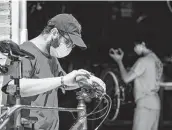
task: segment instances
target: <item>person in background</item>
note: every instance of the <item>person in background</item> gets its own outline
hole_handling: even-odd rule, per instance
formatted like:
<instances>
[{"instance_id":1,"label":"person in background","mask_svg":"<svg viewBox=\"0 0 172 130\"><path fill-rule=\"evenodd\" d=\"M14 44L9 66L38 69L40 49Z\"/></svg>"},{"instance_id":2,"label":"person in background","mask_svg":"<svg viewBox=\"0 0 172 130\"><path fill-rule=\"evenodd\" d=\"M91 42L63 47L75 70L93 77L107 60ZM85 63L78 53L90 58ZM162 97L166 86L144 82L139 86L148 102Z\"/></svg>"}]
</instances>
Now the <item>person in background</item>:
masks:
<instances>
[{"instance_id":1,"label":"person in background","mask_svg":"<svg viewBox=\"0 0 172 130\"><path fill-rule=\"evenodd\" d=\"M160 87L159 84L163 71L163 65L159 58L156 55L148 46L144 41L140 41L135 44L134 51L140 56L141 56L135 63L132 68L128 71L127 72L122 61L123 60L124 52L120 49L116 49L116 50L112 48L109 50L109 54L112 59L118 64L122 78L123 79L125 83L130 83L128 82L134 81L134 95L136 106L134 114L133 129L134 130L158 130L158 126L160 113L160 99L158 93Z\"/></svg>"}]
</instances>

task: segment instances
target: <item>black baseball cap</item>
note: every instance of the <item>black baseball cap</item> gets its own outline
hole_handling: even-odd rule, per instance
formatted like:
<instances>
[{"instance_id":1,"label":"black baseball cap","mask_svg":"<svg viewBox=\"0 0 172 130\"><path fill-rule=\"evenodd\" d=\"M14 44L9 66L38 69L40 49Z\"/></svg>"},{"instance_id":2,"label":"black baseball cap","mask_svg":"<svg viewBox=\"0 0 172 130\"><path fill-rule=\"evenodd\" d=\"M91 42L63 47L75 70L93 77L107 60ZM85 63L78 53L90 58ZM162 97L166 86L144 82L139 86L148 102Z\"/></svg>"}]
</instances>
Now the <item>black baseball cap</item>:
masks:
<instances>
[{"instance_id":1,"label":"black baseball cap","mask_svg":"<svg viewBox=\"0 0 172 130\"><path fill-rule=\"evenodd\" d=\"M59 14L55 16L48 21L48 25L52 25L50 26L54 25L57 29L65 32L68 33L68 34L70 37L73 43L78 46L82 48L82 49L86 49L87 47L83 40L82 41L81 34L81 25L79 23L72 14Z\"/></svg>"}]
</instances>

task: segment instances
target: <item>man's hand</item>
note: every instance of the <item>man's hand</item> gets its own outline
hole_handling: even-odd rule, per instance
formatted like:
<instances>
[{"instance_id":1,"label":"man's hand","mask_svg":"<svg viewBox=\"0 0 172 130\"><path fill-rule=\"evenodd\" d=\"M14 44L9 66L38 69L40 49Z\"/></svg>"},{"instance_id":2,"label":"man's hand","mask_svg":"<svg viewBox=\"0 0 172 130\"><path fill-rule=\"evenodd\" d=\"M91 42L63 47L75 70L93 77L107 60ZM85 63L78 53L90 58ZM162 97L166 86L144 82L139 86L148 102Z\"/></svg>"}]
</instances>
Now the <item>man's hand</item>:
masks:
<instances>
[{"instance_id":1,"label":"man's hand","mask_svg":"<svg viewBox=\"0 0 172 130\"><path fill-rule=\"evenodd\" d=\"M89 79L89 82L92 84L97 84L97 89L101 90L102 92L106 93L106 85L101 79L97 77L92 75Z\"/></svg>"},{"instance_id":2,"label":"man's hand","mask_svg":"<svg viewBox=\"0 0 172 130\"><path fill-rule=\"evenodd\" d=\"M64 77L64 83L66 86L70 86L65 89L70 90L71 90L79 88L78 82L76 81L76 77L78 77L78 76L82 78L83 79L88 79L91 75L91 73L85 70L81 69L77 70L74 70L66 75Z\"/></svg>"},{"instance_id":3,"label":"man's hand","mask_svg":"<svg viewBox=\"0 0 172 130\"><path fill-rule=\"evenodd\" d=\"M120 48L118 49L113 49L112 47L109 51L109 54L111 58L112 58L118 63L122 61L124 54L124 53Z\"/></svg>"},{"instance_id":4,"label":"man's hand","mask_svg":"<svg viewBox=\"0 0 172 130\"><path fill-rule=\"evenodd\" d=\"M101 90L102 92L106 92L106 86L104 82L99 78L93 75L92 75L88 78L83 78L82 76L78 76L77 79L78 83L79 82L80 87L85 87L89 89L92 89L92 86L97 87L97 89Z\"/></svg>"}]
</instances>

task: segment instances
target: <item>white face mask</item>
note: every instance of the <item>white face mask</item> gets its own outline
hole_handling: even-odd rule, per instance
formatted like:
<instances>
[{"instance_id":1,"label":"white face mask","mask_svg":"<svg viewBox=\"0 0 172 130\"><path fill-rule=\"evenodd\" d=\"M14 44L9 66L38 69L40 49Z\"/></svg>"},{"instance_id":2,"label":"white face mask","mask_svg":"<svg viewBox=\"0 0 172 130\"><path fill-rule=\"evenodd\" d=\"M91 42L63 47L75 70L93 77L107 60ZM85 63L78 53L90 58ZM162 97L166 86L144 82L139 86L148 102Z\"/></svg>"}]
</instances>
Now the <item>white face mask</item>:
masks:
<instances>
[{"instance_id":1,"label":"white face mask","mask_svg":"<svg viewBox=\"0 0 172 130\"><path fill-rule=\"evenodd\" d=\"M72 50L72 49L70 46L69 48L64 44L66 43L60 43L60 45L56 48L55 48L52 46L50 46L50 55L58 58L62 58L68 55L69 55Z\"/></svg>"}]
</instances>

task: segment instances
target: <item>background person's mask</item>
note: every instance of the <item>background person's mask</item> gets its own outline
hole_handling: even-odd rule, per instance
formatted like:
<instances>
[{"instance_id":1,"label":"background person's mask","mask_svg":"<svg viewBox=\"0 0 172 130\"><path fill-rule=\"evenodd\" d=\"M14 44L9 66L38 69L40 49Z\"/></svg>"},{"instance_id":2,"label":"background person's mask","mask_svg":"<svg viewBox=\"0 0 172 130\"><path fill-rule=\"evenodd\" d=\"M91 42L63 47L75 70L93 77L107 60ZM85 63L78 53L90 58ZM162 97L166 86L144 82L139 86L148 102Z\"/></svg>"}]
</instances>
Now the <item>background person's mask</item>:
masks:
<instances>
[{"instance_id":1,"label":"background person's mask","mask_svg":"<svg viewBox=\"0 0 172 130\"><path fill-rule=\"evenodd\" d=\"M56 48L55 48L52 46L50 46L50 55L58 58L62 58L68 55L69 55L69 54L72 50L72 49L70 46L69 48L64 44L66 43L60 43L60 45Z\"/></svg>"}]
</instances>

